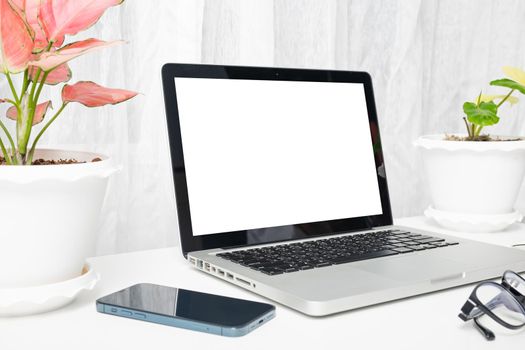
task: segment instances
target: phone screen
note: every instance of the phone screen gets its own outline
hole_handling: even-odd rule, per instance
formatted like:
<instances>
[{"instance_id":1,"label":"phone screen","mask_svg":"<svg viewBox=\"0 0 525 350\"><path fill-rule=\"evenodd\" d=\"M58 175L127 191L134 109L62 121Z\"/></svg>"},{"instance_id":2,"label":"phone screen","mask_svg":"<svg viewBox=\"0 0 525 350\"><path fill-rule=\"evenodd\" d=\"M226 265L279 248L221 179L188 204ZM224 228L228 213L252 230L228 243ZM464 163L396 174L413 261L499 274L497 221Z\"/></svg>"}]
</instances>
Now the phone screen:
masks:
<instances>
[{"instance_id":1,"label":"phone screen","mask_svg":"<svg viewBox=\"0 0 525 350\"><path fill-rule=\"evenodd\" d=\"M101 298L97 301L104 304L167 316L176 317L229 327L238 327L246 324L274 309L272 305L193 291L151 284L138 284Z\"/></svg>"}]
</instances>

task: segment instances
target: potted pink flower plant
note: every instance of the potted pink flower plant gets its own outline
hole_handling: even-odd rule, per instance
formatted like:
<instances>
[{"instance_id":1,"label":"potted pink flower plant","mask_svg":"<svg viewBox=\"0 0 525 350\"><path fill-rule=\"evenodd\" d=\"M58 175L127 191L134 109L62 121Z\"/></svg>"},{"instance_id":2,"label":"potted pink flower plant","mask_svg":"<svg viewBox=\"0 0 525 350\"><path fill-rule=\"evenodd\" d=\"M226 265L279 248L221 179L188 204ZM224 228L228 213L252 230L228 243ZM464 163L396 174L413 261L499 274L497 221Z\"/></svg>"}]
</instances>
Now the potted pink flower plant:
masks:
<instances>
[{"instance_id":1,"label":"potted pink flower plant","mask_svg":"<svg viewBox=\"0 0 525 350\"><path fill-rule=\"evenodd\" d=\"M73 77L67 62L85 53L115 45L122 42L90 39L67 43L68 37L93 26L109 7L121 4L124 0L0 0L0 68L8 83L10 96L1 96L0 102L10 105L6 112L7 119L0 118L0 267L0 289L38 286L68 280L80 275L85 259L93 254L98 218L106 190L109 175L115 170L110 158L99 154L61 150L38 149L38 143L42 135L66 109L70 103L80 103L90 108L123 102L135 96L135 92L103 87L92 82L83 81L72 84L66 83ZM43 88L54 88L62 83L60 106L52 111L52 101L40 101ZM16 123L12 135L7 126L11 122Z\"/></svg>"}]
</instances>

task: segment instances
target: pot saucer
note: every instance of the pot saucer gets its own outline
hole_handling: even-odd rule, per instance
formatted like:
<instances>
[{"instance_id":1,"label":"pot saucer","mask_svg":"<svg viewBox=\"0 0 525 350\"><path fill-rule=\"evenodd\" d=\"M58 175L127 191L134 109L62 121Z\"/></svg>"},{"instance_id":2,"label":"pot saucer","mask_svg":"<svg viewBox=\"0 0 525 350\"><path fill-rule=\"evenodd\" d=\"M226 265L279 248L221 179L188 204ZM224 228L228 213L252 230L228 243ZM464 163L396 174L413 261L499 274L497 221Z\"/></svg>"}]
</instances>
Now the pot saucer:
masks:
<instances>
[{"instance_id":1,"label":"pot saucer","mask_svg":"<svg viewBox=\"0 0 525 350\"><path fill-rule=\"evenodd\" d=\"M523 217L520 212L516 211L516 210L510 213L504 214L490 215L468 214L444 211L435 209L430 205L424 212L425 216L432 219L445 228L455 231L477 233L485 233L502 231L502 230L516 222L520 221Z\"/></svg>"},{"instance_id":2,"label":"pot saucer","mask_svg":"<svg viewBox=\"0 0 525 350\"><path fill-rule=\"evenodd\" d=\"M40 313L57 309L68 304L73 301L78 294L83 290L92 290L100 278L99 273L95 271L87 262L81 275L72 279L56 283L31 287L17 288L0 288L0 317L9 316L19 316Z\"/></svg>"}]
</instances>

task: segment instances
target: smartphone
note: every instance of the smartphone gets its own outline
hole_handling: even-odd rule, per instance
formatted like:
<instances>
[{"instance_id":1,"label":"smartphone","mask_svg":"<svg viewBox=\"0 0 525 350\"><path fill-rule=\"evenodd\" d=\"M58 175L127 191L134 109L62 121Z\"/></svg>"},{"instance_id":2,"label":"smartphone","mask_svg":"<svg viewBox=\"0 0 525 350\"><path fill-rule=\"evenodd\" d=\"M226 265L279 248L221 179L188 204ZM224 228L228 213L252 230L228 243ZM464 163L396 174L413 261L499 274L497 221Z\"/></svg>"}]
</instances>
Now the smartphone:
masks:
<instances>
[{"instance_id":1,"label":"smartphone","mask_svg":"<svg viewBox=\"0 0 525 350\"><path fill-rule=\"evenodd\" d=\"M243 336L275 317L275 309L273 305L182 289L152 284L142 283L124 289L101 298L96 301L97 311L108 314L182 328L231 337Z\"/></svg>"}]
</instances>

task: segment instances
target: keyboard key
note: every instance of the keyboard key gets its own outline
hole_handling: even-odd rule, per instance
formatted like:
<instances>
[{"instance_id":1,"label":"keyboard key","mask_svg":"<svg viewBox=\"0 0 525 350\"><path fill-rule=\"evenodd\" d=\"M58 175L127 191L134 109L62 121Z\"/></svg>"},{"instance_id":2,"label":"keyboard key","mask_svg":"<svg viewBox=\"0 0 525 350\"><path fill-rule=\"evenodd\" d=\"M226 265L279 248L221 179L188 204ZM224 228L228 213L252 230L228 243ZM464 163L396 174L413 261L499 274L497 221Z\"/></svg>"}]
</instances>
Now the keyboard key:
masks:
<instances>
[{"instance_id":1,"label":"keyboard key","mask_svg":"<svg viewBox=\"0 0 525 350\"><path fill-rule=\"evenodd\" d=\"M393 250L382 250L384 251L373 252L360 255L356 255L344 256L336 258L330 260L330 262L334 264L338 264L352 262L356 261L369 259L398 254Z\"/></svg>"},{"instance_id":2,"label":"keyboard key","mask_svg":"<svg viewBox=\"0 0 525 350\"><path fill-rule=\"evenodd\" d=\"M442 247L451 245L455 245L451 243L453 242L448 242L443 241L439 242L434 242L430 244L440 247ZM455 242L453 243L457 244L459 243Z\"/></svg>"},{"instance_id":3,"label":"keyboard key","mask_svg":"<svg viewBox=\"0 0 525 350\"><path fill-rule=\"evenodd\" d=\"M413 251L413 249L404 247L400 247L398 248L394 248L393 251L400 253L407 253Z\"/></svg>"},{"instance_id":4,"label":"keyboard key","mask_svg":"<svg viewBox=\"0 0 525 350\"><path fill-rule=\"evenodd\" d=\"M418 240L422 240L426 239L433 238L433 237L425 235L420 235L420 236L413 239Z\"/></svg>"},{"instance_id":5,"label":"keyboard key","mask_svg":"<svg viewBox=\"0 0 525 350\"><path fill-rule=\"evenodd\" d=\"M437 246L432 244L423 244L422 247L424 247L426 249L430 249L437 248Z\"/></svg>"},{"instance_id":6,"label":"keyboard key","mask_svg":"<svg viewBox=\"0 0 525 350\"><path fill-rule=\"evenodd\" d=\"M264 273L270 275L274 275L281 274L285 271L281 270L273 269L263 268L265 269L261 269L257 270L260 271Z\"/></svg>"},{"instance_id":7,"label":"keyboard key","mask_svg":"<svg viewBox=\"0 0 525 350\"><path fill-rule=\"evenodd\" d=\"M424 243L431 243L435 242L444 241L444 239L442 238L430 238L426 239L418 240L419 242Z\"/></svg>"},{"instance_id":8,"label":"keyboard key","mask_svg":"<svg viewBox=\"0 0 525 350\"><path fill-rule=\"evenodd\" d=\"M315 264L315 267L319 267L317 268L322 267L331 266L332 264L328 262L323 262Z\"/></svg>"}]
</instances>

